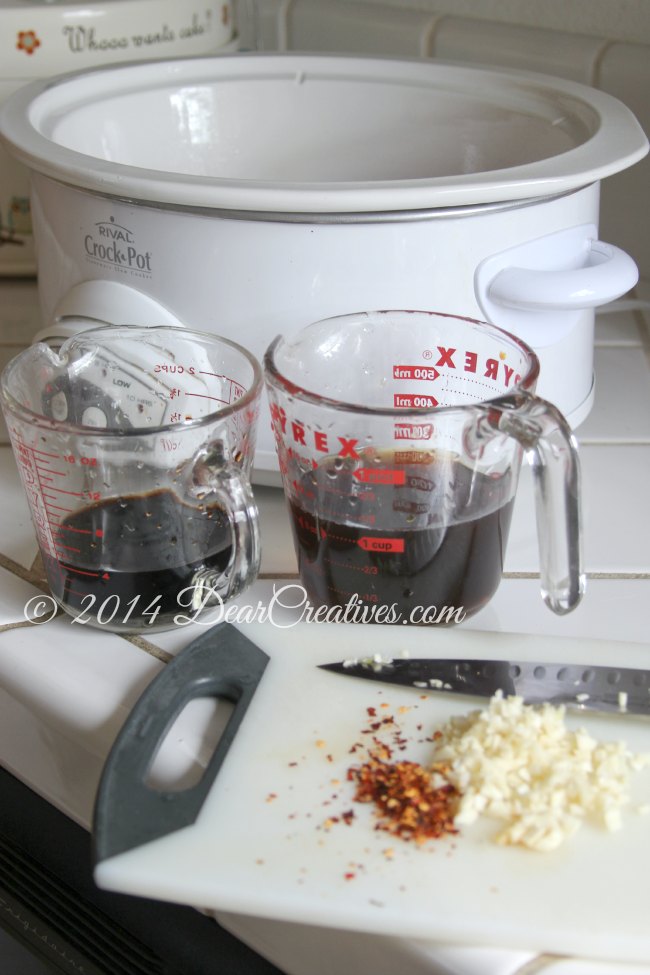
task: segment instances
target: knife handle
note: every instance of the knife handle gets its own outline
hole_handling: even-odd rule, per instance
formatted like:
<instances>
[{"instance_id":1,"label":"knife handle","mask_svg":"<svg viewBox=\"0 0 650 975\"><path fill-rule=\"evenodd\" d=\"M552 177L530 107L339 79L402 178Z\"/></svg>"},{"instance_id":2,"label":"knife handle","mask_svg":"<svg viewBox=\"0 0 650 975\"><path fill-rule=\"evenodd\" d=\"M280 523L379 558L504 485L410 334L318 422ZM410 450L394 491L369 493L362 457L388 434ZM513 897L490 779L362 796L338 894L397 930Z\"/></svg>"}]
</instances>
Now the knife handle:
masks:
<instances>
[{"instance_id":1,"label":"knife handle","mask_svg":"<svg viewBox=\"0 0 650 975\"><path fill-rule=\"evenodd\" d=\"M95 863L139 846L193 823L196 819L240 725L268 662L268 656L230 624L222 623L212 628L184 649L150 684L137 702L115 741L104 767L95 802L93 822L93 854ZM199 783L181 791L164 791L147 786L146 780L158 750L177 717L194 698L216 697L231 701L235 706Z\"/></svg>"}]
</instances>

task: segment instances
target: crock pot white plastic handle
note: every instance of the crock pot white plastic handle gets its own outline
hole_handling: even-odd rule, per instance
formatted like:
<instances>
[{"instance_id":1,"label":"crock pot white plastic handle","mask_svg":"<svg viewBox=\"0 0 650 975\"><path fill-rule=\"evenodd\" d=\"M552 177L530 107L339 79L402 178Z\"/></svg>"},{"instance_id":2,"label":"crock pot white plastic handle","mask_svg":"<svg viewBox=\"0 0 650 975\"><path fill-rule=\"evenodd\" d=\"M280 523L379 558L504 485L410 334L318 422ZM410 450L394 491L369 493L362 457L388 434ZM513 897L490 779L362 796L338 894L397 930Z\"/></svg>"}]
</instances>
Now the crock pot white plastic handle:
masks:
<instances>
[{"instance_id":1,"label":"crock pot white plastic handle","mask_svg":"<svg viewBox=\"0 0 650 975\"><path fill-rule=\"evenodd\" d=\"M587 242L586 262L582 267L566 270L530 269L519 267L512 267L501 270L489 285L488 294L492 302L505 307L523 310L575 310L603 305L616 299L636 285L639 276L637 267L632 258L616 246L597 240L591 240Z\"/></svg>"}]
</instances>

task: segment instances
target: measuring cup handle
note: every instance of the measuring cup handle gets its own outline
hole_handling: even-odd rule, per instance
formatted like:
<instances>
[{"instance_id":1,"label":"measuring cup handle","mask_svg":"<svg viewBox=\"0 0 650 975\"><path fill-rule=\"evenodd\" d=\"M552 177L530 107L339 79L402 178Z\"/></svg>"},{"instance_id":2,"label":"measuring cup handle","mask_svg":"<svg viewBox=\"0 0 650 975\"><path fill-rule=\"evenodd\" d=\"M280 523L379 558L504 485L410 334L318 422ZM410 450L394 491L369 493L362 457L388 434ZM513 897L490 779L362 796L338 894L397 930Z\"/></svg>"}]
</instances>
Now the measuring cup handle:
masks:
<instances>
[{"instance_id":1,"label":"measuring cup handle","mask_svg":"<svg viewBox=\"0 0 650 975\"><path fill-rule=\"evenodd\" d=\"M247 480L236 468L226 466L217 474L213 488L216 494L221 497L231 522L233 551L229 566L224 575L227 583L219 595L224 601L237 595L255 580L260 569L261 551L258 511L251 488Z\"/></svg>"},{"instance_id":2,"label":"measuring cup handle","mask_svg":"<svg viewBox=\"0 0 650 975\"><path fill-rule=\"evenodd\" d=\"M554 405L530 394L521 392L490 403L488 408L491 427L510 435L521 444L533 472L541 577L542 595L547 606L557 614L564 614L575 608L584 594L585 580L582 563L580 486L581 473L576 441L565 418Z\"/></svg>"}]
</instances>

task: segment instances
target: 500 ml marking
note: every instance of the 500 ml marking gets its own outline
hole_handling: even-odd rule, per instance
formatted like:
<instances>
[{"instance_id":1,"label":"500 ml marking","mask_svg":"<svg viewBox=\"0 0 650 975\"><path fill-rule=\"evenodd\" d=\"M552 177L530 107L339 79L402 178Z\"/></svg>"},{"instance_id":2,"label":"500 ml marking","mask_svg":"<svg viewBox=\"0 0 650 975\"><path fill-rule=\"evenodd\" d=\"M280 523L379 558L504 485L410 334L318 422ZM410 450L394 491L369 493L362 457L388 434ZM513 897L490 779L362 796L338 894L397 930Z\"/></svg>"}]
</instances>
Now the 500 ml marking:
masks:
<instances>
[{"instance_id":1,"label":"500 ml marking","mask_svg":"<svg viewBox=\"0 0 650 975\"><path fill-rule=\"evenodd\" d=\"M429 367L414 365L396 365L393 366L393 378L400 380L411 380L434 381L440 376L440 372L434 367Z\"/></svg>"}]
</instances>

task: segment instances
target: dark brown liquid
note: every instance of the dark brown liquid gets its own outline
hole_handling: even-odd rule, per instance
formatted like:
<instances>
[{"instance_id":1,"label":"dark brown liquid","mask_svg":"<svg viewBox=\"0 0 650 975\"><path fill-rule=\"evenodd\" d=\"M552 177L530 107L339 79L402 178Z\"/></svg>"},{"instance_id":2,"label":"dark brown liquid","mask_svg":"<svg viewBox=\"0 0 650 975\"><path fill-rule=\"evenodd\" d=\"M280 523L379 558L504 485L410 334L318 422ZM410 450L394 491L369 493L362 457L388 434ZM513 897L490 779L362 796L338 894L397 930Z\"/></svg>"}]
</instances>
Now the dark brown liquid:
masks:
<instances>
[{"instance_id":1,"label":"dark brown liquid","mask_svg":"<svg viewBox=\"0 0 650 975\"><path fill-rule=\"evenodd\" d=\"M384 618L381 622L446 623L476 613L491 598L500 583L513 505L511 478L480 475L447 455L437 462L407 466L392 463L389 471L398 471L403 484L360 483L351 470L331 460L305 476L299 486L300 501L292 499L290 507L301 580L313 606L345 606L356 596L365 607L395 606L399 619ZM454 620L441 612L444 608L462 611ZM378 480L386 468L375 464ZM373 621L372 615L368 614L358 621ZM426 615L415 610L420 607L430 610Z\"/></svg>"},{"instance_id":2,"label":"dark brown liquid","mask_svg":"<svg viewBox=\"0 0 650 975\"><path fill-rule=\"evenodd\" d=\"M192 587L204 593L203 582L214 582L229 565L232 551L231 531L227 517L219 505L194 506L184 503L171 491L161 490L147 494L108 499L75 512L61 523L58 534L59 560L45 559L48 581L54 597L75 617L115 628L123 625L124 629L151 628L171 625L177 614L192 615L191 601Z\"/></svg>"}]
</instances>

